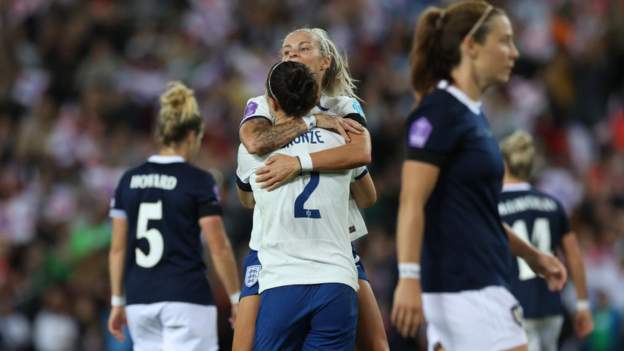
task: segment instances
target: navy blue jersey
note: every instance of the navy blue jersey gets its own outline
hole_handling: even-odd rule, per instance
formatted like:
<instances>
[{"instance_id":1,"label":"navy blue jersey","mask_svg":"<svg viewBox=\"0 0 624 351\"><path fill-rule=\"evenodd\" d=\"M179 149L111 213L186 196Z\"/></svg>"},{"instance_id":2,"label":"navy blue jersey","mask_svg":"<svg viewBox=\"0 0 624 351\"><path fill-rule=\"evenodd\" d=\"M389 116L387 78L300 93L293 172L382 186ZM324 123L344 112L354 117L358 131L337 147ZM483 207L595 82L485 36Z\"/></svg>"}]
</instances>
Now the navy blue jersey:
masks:
<instances>
[{"instance_id":1,"label":"navy blue jersey","mask_svg":"<svg viewBox=\"0 0 624 351\"><path fill-rule=\"evenodd\" d=\"M561 246L562 237L570 231L567 217L561 205L554 198L523 183L505 186L500 198L499 212L503 221L511 227L517 235L534 246L541 251L554 254L556 249ZM562 314L563 310L559 292L550 292L544 279L537 276L522 259L518 258L513 266L512 275L512 292L521 304L526 318L538 318Z\"/></svg>"},{"instance_id":2,"label":"navy blue jersey","mask_svg":"<svg viewBox=\"0 0 624 351\"><path fill-rule=\"evenodd\" d=\"M217 197L214 178L210 174L185 162L180 156L152 156L143 164L126 172L119 182L111 208L111 217L126 217L128 225L127 248L124 276L124 282L127 304L143 304L167 301L185 302L208 305L213 303L211 291L207 280L200 235L201 231L198 220L204 216L221 215L222 210Z\"/></svg>"},{"instance_id":3,"label":"navy blue jersey","mask_svg":"<svg viewBox=\"0 0 624 351\"><path fill-rule=\"evenodd\" d=\"M503 160L497 143L490 130L489 124L477 103L471 100L457 88L446 86L443 81L436 90L424 97L420 105L410 116L407 122L406 138L407 145L406 158L439 166L439 177L425 207L425 222L422 257L422 287L424 292L454 292L500 285L508 287L511 264L511 255L508 243L497 208L504 170Z\"/></svg>"}]
</instances>

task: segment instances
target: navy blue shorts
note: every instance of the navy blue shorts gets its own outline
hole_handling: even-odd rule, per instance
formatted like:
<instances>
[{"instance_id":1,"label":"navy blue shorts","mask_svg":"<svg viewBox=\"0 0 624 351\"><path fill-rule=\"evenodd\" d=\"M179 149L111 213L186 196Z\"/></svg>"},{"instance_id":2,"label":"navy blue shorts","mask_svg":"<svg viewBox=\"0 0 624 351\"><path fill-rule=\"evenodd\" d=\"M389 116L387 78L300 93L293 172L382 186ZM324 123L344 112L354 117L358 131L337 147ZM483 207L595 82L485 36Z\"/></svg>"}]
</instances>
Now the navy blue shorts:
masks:
<instances>
[{"instance_id":1,"label":"navy blue shorts","mask_svg":"<svg viewBox=\"0 0 624 351\"><path fill-rule=\"evenodd\" d=\"M256 322L256 331L253 350L354 350L358 315L357 295L354 289L346 284L334 283L308 285L294 285L272 288L264 291L261 295L260 307Z\"/></svg>"},{"instance_id":2,"label":"navy blue shorts","mask_svg":"<svg viewBox=\"0 0 624 351\"><path fill-rule=\"evenodd\" d=\"M250 250L243 263L243 271L244 275L243 280L243 284L240 295L240 298L252 295L258 295L259 287L258 280L258 276L261 268L261 264L258 258L258 252L254 250ZM368 281L368 278L361 260L356 251L352 246L352 251L358 273L358 279Z\"/></svg>"}]
</instances>

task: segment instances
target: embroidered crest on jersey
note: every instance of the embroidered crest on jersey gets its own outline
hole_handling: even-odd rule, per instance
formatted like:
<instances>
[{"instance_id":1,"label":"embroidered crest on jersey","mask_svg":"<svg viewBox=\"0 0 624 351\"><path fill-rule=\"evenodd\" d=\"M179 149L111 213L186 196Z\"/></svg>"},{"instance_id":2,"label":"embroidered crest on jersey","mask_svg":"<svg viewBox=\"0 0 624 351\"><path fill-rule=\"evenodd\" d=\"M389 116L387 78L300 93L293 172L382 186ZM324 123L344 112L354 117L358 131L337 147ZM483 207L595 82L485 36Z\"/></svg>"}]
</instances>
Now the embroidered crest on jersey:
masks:
<instances>
[{"instance_id":1,"label":"embroidered crest on jersey","mask_svg":"<svg viewBox=\"0 0 624 351\"><path fill-rule=\"evenodd\" d=\"M412 147L417 147L422 148L426 143L431 133L433 128L429 120L425 117L420 117L414 122L412 124L409 131L409 145Z\"/></svg>"},{"instance_id":2,"label":"embroidered crest on jersey","mask_svg":"<svg viewBox=\"0 0 624 351\"><path fill-rule=\"evenodd\" d=\"M247 287L251 287L257 283L259 274L260 271L262 266L260 265L252 265L247 267L245 275L245 284Z\"/></svg>"},{"instance_id":3,"label":"embroidered crest on jersey","mask_svg":"<svg viewBox=\"0 0 624 351\"><path fill-rule=\"evenodd\" d=\"M244 118L246 118L252 116L256 111L258 107L258 105L256 102L252 101L250 101L247 105L244 112Z\"/></svg>"},{"instance_id":4,"label":"embroidered crest on jersey","mask_svg":"<svg viewBox=\"0 0 624 351\"><path fill-rule=\"evenodd\" d=\"M352 104L353 109L359 114L362 116L364 116L364 112L360 104L357 100L354 100Z\"/></svg>"},{"instance_id":5,"label":"embroidered crest on jersey","mask_svg":"<svg viewBox=\"0 0 624 351\"><path fill-rule=\"evenodd\" d=\"M522 308L518 303L511 308L512 315L515 322L520 326L522 326L523 318L523 312Z\"/></svg>"}]
</instances>

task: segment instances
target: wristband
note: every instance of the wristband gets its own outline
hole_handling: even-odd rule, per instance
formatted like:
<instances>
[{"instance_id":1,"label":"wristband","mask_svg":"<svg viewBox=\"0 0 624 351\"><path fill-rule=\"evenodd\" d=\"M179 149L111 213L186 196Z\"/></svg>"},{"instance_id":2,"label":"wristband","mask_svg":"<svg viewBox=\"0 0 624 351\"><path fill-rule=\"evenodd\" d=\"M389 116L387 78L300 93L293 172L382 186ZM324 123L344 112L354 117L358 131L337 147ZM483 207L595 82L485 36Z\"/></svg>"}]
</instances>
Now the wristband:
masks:
<instances>
[{"instance_id":1,"label":"wristband","mask_svg":"<svg viewBox=\"0 0 624 351\"><path fill-rule=\"evenodd\" d=\"M229 295L230 302L232 305L237 304L239 303L240 291L238 291L234 293Z\"/></svg>"},{"instance_id":2,"label":"wristband","mask_svg":"<svg viewBox=\"0 0 624 351\"><path fill-rule=\"evenodd\" d=\"M306 154L297 155L301 166L301 172L309 172L313 171L313 162L309 154L306 153Z\"/></svg>"},{"instance_id":3,"label":"wristband","mask_svg":"<svg viewBox=\"0 0 624 351\"><path fill-rule=\"evenodd\" d=\"M112 295L111 298L111 306L116 307L121 307L125 306L126 302L125 296L121 295Z\"/></svg>"},{"instance_id":4,"label":"wristband","mask_svg":"<svg viewBox=\"0 0 624 351\"><path fill-rule=\"evenodd\" d=\"M577 300L576 305L576 310L578 311L582 310L586 310L590 309L590 304L588 300L586 300L580 299L582 300Z\"/></svg>"},{"instance_id":5,"label":"wristband","mask_svg":"<svg viewBox=\"0 0 624 351\"><path fill-rule=\"evenodd\" d=\"M399 263L398 266L399 275L399 279L405 278L410 279L420 279L421 275L421 269L420 264L416 263Z\"/></svg>"},{"instance_id":6,"label":"wristband","mask_svg":"<svg viewBox=\"0 0 624 351\"><path fill-rule=\"evenodd\" d=\"M309 130L310 130L316 127L317 122L316 117L315 115L311 115L303 117L303 121L304 121L308 129Z\"/></svg>"}]
</instances>

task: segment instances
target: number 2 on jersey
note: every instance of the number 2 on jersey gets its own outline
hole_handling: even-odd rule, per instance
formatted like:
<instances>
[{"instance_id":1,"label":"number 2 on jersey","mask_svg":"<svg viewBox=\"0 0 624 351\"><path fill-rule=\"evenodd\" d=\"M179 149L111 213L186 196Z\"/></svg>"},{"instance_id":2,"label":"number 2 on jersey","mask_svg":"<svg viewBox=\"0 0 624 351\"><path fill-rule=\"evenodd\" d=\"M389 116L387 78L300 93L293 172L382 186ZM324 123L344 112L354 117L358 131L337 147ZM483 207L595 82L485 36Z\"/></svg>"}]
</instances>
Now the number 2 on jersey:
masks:
<instances>
[{"instance_id":1,"label":"number 2 on jersey","mask_svg":"<svg viewBox=\"0 0 624 351\"><path fill-rule=\"evenodd\" d=\"M138 239L144 238L147 239L149 248L147 254L137 247L135 250L136 264L147 269L153 267L161 260L164 250L164 240L161 232L157 228L148 229L148 222L151 220L162 220L162 202L159 201L154 203L141 203L139 207L136 235Z\"/></svg>"},{"instance_id":2,"label":"number 2 on jersey","mask_svg":"<svg viewBox=\"0 0 624 351\"><path fill-rule=\"evenodd\" d=\"M315 172L310 172L310 180L303 189L302 193L298 195L295 201L294 208L294 218L311 218L316 219L321 218L320 210L316 209L305 209L304 207L305 203L309 198L314 190L318 187L320 179L319 173Z\"/></svg>"},{"instance_id":3,"label":"number 2 on jersey","mask_svg":"<svg viewBox=\"0 0 624 351\"><path fill-rule=\"evenodd\" d=\"M535 247L540 251L552 254L551 245L551 238L550 225L547 218L537 218L534 222L532 232L531 240L529 240L528 231L526 223L524 220L519 220L515 221L512 228L514 232L519 238ZM537 275L522 258L518 258L519 278L522 281L535 278Z\"/></svg>"}]
</instances>

